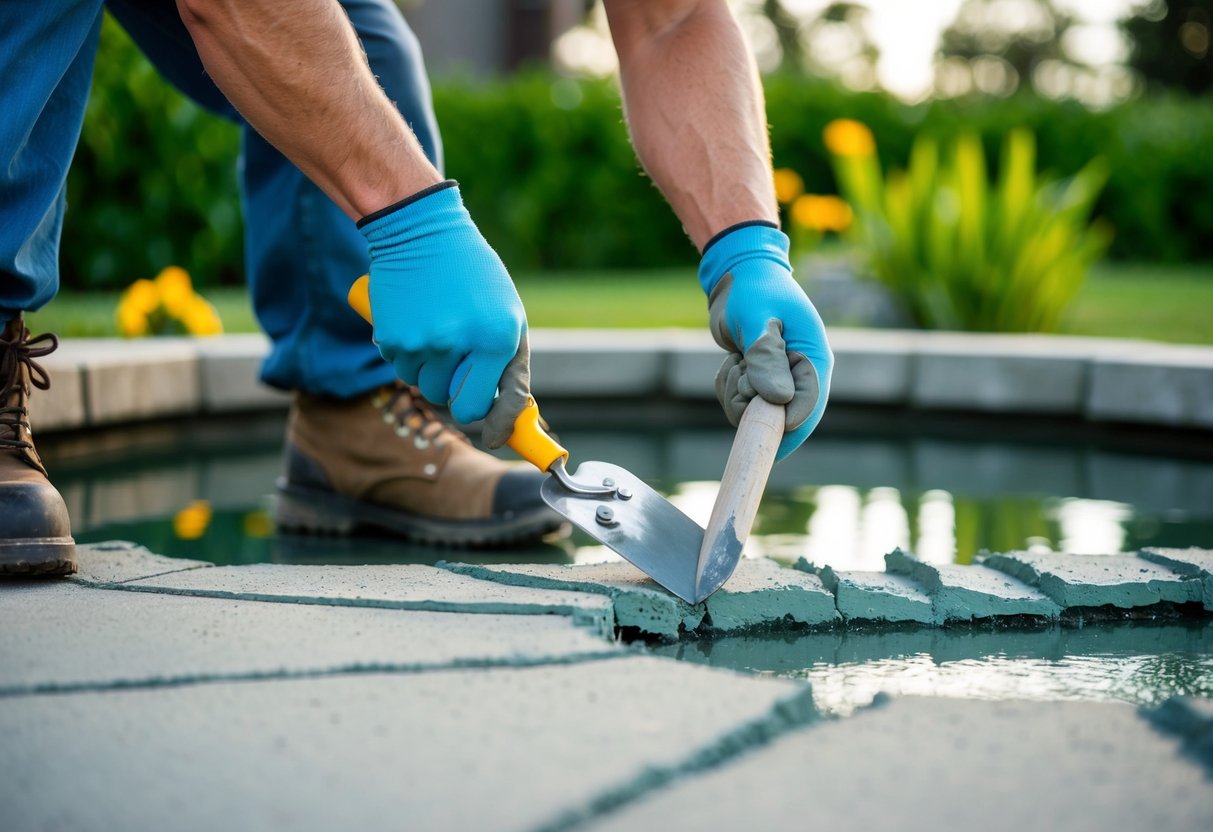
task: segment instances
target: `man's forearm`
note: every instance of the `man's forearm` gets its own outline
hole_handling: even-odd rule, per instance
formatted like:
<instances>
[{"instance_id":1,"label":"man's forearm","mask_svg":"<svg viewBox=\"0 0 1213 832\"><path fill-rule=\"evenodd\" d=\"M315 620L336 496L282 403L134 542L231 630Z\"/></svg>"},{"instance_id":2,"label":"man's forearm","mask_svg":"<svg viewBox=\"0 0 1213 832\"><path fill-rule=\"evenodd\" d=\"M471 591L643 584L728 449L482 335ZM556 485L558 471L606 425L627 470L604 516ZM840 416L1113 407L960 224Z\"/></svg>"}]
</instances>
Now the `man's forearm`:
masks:
<instances>
[{"instance_id":1,"label":"man's forearm","mask_svg":"<svg viewBox=\"0 0 1213 832\"><path fill-rule=\"evenodd\" d=\"M639 159L672 206L696 246L701 249L714 234L736 223L757 219L779 222L772 179L764 100L754 61L724 0L606 0L606 10L619 57L626 118Z\"/></svg>"},{"instance_id":2,"label":"man's forearm","mask_svg":"<svg viewBox=\"0 0 1213 832\"><path fill-rule=\"evenodd\" d=\"M308 176L351 218L361 218L441 180L409 128L374 79L349 21L336 0L295 0L289 4L264 0L177 0L178 8L210 76L246 120Z\"/></svg>"}]
</instances>

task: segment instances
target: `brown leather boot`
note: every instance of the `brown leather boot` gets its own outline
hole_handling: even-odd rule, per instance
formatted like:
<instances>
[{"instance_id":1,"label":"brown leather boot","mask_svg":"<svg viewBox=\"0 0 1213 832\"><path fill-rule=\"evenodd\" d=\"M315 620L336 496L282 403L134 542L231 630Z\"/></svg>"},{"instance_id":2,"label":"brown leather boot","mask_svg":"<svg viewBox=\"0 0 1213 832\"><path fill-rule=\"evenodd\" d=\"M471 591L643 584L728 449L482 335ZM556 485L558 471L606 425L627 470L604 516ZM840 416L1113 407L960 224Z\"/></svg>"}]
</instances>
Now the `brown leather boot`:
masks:
<instances>
[{"instance_id":1,"label":"brown leather boot","mask_svg":"<svg viewBox=\"0 0 1213 832\"><path fill-rule=\"evenodd\" d=\"M540 499L539 488L546 475L532 468L510 464L474 448L466 437L440 418L414 389L398 383L349 400L322 398L296 393L288 422L284 476L280 480L274 516L279 529L344 534L362 529L387 531L418 542L458 546L498 546L536 539L563 526L563 520Z\"/></svg>"},{"instance_id":2,"label":"brown leather boot","mask_svg":"<svg viewBox=\"0 0 1213 832\"><path fill-rule=\"evenodd\" d=\"M45 334L32 339L19 315L7 324L0 334L0 576L62 576L76 572L75 548L66 506L60 494L49 482L46 471L34 446L28 410L31 385L45 391L49 386L48 374L33 359L45 356L58 347L55 335Z\"/></svg>"}]
</instances>

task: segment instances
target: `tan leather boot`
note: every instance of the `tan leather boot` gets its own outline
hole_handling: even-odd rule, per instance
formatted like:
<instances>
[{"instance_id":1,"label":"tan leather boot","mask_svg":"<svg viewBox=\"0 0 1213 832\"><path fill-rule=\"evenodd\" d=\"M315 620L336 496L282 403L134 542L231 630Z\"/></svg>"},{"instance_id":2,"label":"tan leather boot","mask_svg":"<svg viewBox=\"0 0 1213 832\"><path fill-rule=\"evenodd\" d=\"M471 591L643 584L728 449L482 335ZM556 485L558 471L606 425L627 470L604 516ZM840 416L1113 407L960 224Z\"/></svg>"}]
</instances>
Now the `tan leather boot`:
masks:
<instances>
[{"instance_id":1,"label":"tan leather boot","mask_svg":"<svg viewBox=\"0 0 1213 832\"><path fill-rule=\"evenodd\" d=\"M296 392L288 422L285 467L275 508L276 525L285 530L346 534L363 529L387 531L418 542L463 546L497 546L536 539L563 526L562 518L544 505L538 491L545 475L534 469L505 462L474 448L466 437L440 418L414 389L398 383L349 400L319 398Z\"/></svg>"},{"instance_id":2,"label":"tan leather boot","mask_svg":"<svg viewBox=\"0 0 1213 832\"><path fill-rule=\"evenodd\" d=\"M66 506L60 494L48 480L46 470L34 446L28 409L31 386L44 390L49 388L48 374L33 359L45 356L58 347L55 335L45 334L32 339L20 315L0 331L0 576L62 576L76 572L76 553Z\"/></svg>"}]
</instances>

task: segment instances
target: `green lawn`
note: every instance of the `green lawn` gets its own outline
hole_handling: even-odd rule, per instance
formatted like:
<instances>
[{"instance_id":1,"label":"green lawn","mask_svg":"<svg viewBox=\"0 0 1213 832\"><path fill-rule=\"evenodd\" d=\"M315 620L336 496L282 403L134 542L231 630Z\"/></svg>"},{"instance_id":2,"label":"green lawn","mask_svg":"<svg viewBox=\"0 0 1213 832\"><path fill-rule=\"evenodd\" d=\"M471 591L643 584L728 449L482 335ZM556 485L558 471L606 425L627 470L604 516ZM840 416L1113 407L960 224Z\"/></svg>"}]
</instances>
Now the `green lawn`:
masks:
<instances>
[{"instance_id":1,"label":"green lawn","mask_svg":"<svg viewBox=\"0 0 1213 832\"><path fill-rule=\"evenodd\" d=\"M1075 334L1143 338L1174 342L1213 344L1213 264L1186 265L1104 264L1094 271L1071 311L1066 331ZM617 272L556 272L517 275L517 283L533 327L599 327L618 328L707 326L706 304L691 269ZM53 331L68 337L115 335L113 316L118 293L64 293L43 311L29 317L32 331ZM228 332L257 332L246 292L240 288L203 291L218 309Z\"/></svg>"}]
</instances>

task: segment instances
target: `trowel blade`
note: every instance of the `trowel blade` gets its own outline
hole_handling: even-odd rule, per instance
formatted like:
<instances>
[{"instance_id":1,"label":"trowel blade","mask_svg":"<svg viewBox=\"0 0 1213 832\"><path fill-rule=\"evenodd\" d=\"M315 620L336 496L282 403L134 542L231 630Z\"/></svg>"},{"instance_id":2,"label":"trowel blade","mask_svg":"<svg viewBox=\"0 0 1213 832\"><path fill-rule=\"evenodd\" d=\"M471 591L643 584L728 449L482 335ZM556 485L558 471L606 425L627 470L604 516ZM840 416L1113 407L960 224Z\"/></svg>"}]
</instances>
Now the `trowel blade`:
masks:
<instances>
[{"instance_id":1,"label":"trowel blade","mask_svg":"<svg viewBox=\"0 0 1213 832\"><path fill-rule=\"evenodd\" d=\"M601 485L605 479L613 479L618 490L614 496L598 497L579 496L568 491L552 476L541 486L541 495L549 506L598 541L616 552L668 590L689 603L694 603L699 553L705 530L644 482L623 468L603 462L587 461L579 466L572 478L588 485ZM611 510L610 520L599 521L598 511L601 506ZM622 491L629 491L632 497L625 500L617 495Z\"/></svg>"}]
</instances>

